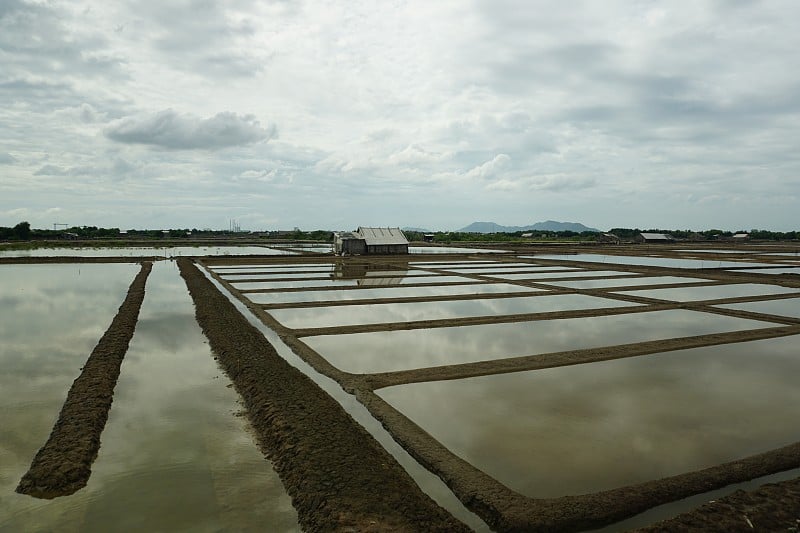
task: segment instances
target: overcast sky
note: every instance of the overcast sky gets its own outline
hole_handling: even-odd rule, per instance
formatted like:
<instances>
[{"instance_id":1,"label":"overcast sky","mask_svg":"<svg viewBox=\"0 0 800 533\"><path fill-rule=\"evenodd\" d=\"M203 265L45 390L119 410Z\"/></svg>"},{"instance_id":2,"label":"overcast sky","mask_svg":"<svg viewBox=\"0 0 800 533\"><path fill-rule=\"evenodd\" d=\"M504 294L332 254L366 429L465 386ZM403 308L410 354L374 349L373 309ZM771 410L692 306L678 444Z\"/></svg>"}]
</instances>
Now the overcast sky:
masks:
<instances>
[{"instance_id":1,"label":"overcast sky","mask_svg":"<svg viewBox=\"0 0 800 533\"><path fill-rule=\"evenodd\" d=\"M547 219L579 222L602 229L615 227L800 230L800 4L795 0L558 1L496 0L293 1L125 0L110 2L0 0L0 227L28 220L35 227L52 227L55 222L123 228L227 228L232 218L244 229L351 229L359 225L414 226L437 230L456 229L476 220L522 226Z\"/></svg>"}]
</instances>

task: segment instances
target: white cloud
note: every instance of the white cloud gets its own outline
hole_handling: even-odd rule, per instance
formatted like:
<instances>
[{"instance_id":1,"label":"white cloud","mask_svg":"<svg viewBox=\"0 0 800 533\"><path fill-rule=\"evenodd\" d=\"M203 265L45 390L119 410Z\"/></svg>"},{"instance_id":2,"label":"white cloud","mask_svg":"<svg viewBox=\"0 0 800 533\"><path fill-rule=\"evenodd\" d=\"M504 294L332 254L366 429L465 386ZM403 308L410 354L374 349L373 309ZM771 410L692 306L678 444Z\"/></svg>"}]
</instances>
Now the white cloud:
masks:
<instances>
[{"instance_id":1,"label":"white cloud","mask_svg":"<svg viewBox=\"0 0 800 533\"><path fill-rule=\"evenodd\" d=\"M479 179L486 180L495 178L511 165L511 158L505 154L498 154L492 159L480 165L473 168L465 173L465 177L471 179Z\"/></svg>"}]
</instances>

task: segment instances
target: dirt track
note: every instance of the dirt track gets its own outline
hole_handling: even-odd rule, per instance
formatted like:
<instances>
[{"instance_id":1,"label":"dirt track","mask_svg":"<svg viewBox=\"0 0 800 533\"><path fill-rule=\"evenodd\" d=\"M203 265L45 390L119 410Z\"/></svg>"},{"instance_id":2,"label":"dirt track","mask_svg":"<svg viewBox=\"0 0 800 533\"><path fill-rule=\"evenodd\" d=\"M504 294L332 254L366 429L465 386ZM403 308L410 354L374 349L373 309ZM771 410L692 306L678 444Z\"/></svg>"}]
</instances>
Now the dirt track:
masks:
<instances>
[{"instance_id":1,"label":"dirt track","mask_svg":"<svg viewBox=\"0 0 800 533\"><path fill-rule=\"evenodd\" d=\"M303 528L310 531L466 531L469 530L426 496L392 457L329 396L308 378L281 358L264 338L188 259L179 259L178 264L196 305L196 316L220 364L231 379L244 401L250 421L257 434L263 451L272 461L293 501Z\"/></svg>"},{"instance_id":2,"label":"dirt track","mask_svg":"<svg viewBox=\"0 0 800 533\"><path fill-rule=\"evenodd\" d=\"M72 494L86 485L91 474L91 468L100 447L100 436L106 423L121 365L134 332L145 291L145 285L153 264L146 261L131 284L126 297L109 327L95 347L69 391L57 421L46 443L36 454L28 471L22 478L16 490L20 493L42 498L51 498Z\"/></svg>"}]
</instances>

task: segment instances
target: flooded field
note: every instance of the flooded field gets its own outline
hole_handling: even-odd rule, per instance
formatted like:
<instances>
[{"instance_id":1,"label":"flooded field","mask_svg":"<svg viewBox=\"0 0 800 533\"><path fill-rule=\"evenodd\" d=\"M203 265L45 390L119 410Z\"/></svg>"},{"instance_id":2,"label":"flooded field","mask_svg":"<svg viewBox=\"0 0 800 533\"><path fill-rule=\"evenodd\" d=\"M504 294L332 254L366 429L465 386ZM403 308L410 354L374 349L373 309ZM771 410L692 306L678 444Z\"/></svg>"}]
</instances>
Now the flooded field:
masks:
<instances>
[{"instance_id":1,"label":"flooded field","mask_svg":"<svg viewBox=\"0 0 800 533\"><path fill-rule=\"evenodd\" d=\"M82 531L130 530L289 531L345 528L413 517L405 529L459 531L461 519L474 531L624 529L687 510L673 502L719 498L751 479L795 478L800 464L800 434L795 427L800 397L794 378L800 371L800 284L780 255L773 260L753 247L741 250L759 257L750 262L713 256L739 250L657 250L661 255L511 252L476 259L472 254L500 251L457 247L418 247L442 256L421 261L396 256L332 258L318 243L284 243L267 247L195 247L108 249L96 251L99 263L0 264L0 399L5 411L0 439L0 531L39 530ZM14 492L59 418L65 397L116 314L141 266L125 257L198 256L196 276L186 273L193 261L154 261L87 485L70 495L44 500ZM263 335L246 329L249 320L269 329L273 351Z\"/></svg>"},{"instance_id":2,"label":"flooded field","mask_svg":"<svg viewBox=\"0 0 800 533\"><path fill-rule=\"evenodd\" d=\"M255 446L242 418L233 415L242 408L214 360L194 318L194 309L173 263L159 263L153 268L135 334L126 355L99 453L88 486L74 495L43 501L13 491L51 429L69 387L114 314L138 268L134 265L0 265L0 293L4 305L0 309L0 363L3 367L0 401L4 407L3 430L0 434L0 531L57 530L61 531L222 530L259 531L268 522L277 531L299 531L296 514L279 479Z\"/></svg>"},{"instance_id":3,"label":"flooded field","mask_svg":"<svg viewBox=\"0 0 800 533\"><path fill-rule=\"evenodd\" d=\"M700 469L796 442L800 437L795 421L800 414L800 390L793 379L800 370L796 339L777 339L722 347L712 347L575 366L457 380L402 385L379 390L379 395L460 457L520 493L535 499L592 493ZM776 403L786 407L776 412ZM762 383L771 383L768 391Z\"/></svg>"},{"instance_id":4,"label":"flooded field","mask_svg":"<svg viewBox=\"0 0 800 533\"><path fill-rule=\"evenodd\" d=\"M115 257L119 256L126 257L153 256L168 257L191 256L238 255L295 255L294 251L258 246L170 246L168 247L81 247L59 248L39 248L27 250L5 250L0 247L0 258L7 257Z\"/></svg>"}]
</instances>

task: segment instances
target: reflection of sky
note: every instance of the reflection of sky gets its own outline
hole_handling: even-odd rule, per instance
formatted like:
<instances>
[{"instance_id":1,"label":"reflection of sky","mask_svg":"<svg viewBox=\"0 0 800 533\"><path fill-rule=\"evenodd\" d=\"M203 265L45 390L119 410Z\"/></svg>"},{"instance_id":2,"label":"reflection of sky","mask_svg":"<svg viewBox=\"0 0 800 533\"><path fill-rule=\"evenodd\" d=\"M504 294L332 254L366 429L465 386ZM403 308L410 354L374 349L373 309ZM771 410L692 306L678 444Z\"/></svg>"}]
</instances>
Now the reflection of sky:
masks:
<instances>
[{"instance_id":1,"label":"reflection of sky","mask_svg":"<svg viewBox=\"0 0 800 533\"><path fill-rule=\"evenodd\" d=\"M232 282L236 288L240 290L261 289L274 289L295 288L316 287L341 286L354 286L359 284L360 279L343 279L334 278L327 280L309 280L287 281L260 282ZM451 283L475 282L476 280L459 276L431 275L433 276L419 276L392 280L398 284L428 284Z\"/></svg>"},{"instance_id":2,"label":"reflection of sky","mask_svg":"<svg viewBox=\"0 0 800 533\"><path fill-rule=\"evenodd\" d=\"M789 268L778 268L756 269L750 269L736 270L737 272L741 272L763 274L800 274L800 267L793 267Z\"/></svg>"},{"instance_id":3,"label":"reflection of sky","mask_svg":"<svg viewBox=\"0 0 800 533\"><path fill-rule=\"evenodd\" d=\"M722 308L747 311L790 317L800 318L800 298L786 298L788 299L773 300L754 302L728 304L716 306Z\"/></svg>"},{"instance_id":4,"label":"reflection of sky","mask_svg":"<svg viewBox=\"0 0 800 533\"><path fill-rule=\"evenodd\" d=\"M421 246L409 246L408 250L410 254L436 254L459 253L508 253L508 250L498 250L474 248L459 247Z\"/></svg>"},{"instance_id":5,"label":"reflection of sky","mask_svg":"<svg viewBox=\"0 0 800 533\"><path fill-rule=\"evenodd\" d=\"M174 257L179 256L245 255L293 255L297 253L286 250L281 250L258 246L210 246L192 247L188 246L170 247L163 247L152 246L148 247L113 247L91 248L41 248L26 250L0 250L0 257L105 257L158 256Z\"/></svg>"},{"instance_id":6,"label":"reflection of sky","mask_svg":"<svg viewBox=\"0 0 800 533\"><path fill-rule=\"evenodd\" d=\"M270 311L274 318L286 326L292 328L324 327L391 322L403 322L479 316L496 316L523 313L534 313L581 309L592 309L636 305L627 302L582 295L544 295L528 297L523 296L492 299L422 302L388 303L384 304L349 305L312 308L282 309Z\"/></svg>"},{"instance_id":7,"label":"reflection of sky","mask_svg":"<svg viewBox=\"0 0 800 533\"><path fill-rule=\"evenodd\" d=\"M573 268L557 266L542 266L530 265L526 267L503 267L467 268L453 268L441 267L450 272L473 274L508 273L542 272L557 271L562 271L577 270Z\"/></svg>"},{"instance_id":8,"label":"reflection of sky","mask_svg":"<svg viewBox=\"0 0 800 533\"><path fill-rule=\"evenodd\" d=\"M4 502L28 467L33 456L47 438L70 386L124 299L129 285L140 268L136 265L61 264L57 265L0 265L0 397L3 413L0 434L0 517L6 514Z\"/></svg>"},{"instance_id":9,"label":"reflection of sky","mask_svg":"<svg viewBox=\"0 0 800 533\"><path fill-rule=\"evenodd\" d=\"M652 289L632 291L618 291L623 294L674 301L695 301L763 295L781 294L795 292L799 292L795 289L774 285L760 284L734 284L730 285L723 285L696 287Z\"/></svg>"},{"instance_id":10,"label":"reflection of sky","mask_svg":"<svg viewBox=\"0 0 800 533\"><path fill-rule=\"evenodd\" d=\"M627 286L668 284L679 283L700 283L709 281L704 279L664 276L662 277L646 277L619 279L578 280L574 281L547 282L550 285L579 289L586 289Z\"/></svg>"},{"instance_id":11,"label":"reflection of sky","mask_svg":"<svg viewBox=\"0 0 800 533\"><path fill-rule=\"evenodd\" d=\"M714 333L769 327L774 324L686 310L661 311L594 317L426 329L307 337L302 339L335 366L345 371L356 373L371 373L411 369L589 348Z\"/></svg>"},{"instance_id":12,"label":"reflection of sky","mask_svg":"<svg viewBox=\"0 0 800 533\"><path fill-rule=\"evenodd\" d=\"M650 266L656 266L673 268L721 268L759 266L769 266L769 264L749 262L727 261L705 259L686 259L640 256L626 256L591 254L562 254L560 255L550 255L520 256L520 258L561 260L572 261L597 262L611 264L620 264Z\"/></svg>"},{"instance_id":13,"label":"reflection of sky","mask_svg":"<svg viewBox=\"0 0 800 533\"><path fill-rule=\"evenodd\" d=\"M500 279L513 280L563 278L603 276L622 276L620 277L635 275L629 272L611 271L605 271L579 270L581 271L557 272L546 272L523 274L505 274L493 276Z\"/></svg>"},{"instance_id":14,"label":"reflection of sky","mask_svg":"<svg viewBox=\"0 0 800 533\"><path fill-rule=\"evenodd\" d=\"M227 381L214 362L205 339L195 321L193 305L173 263L157 263L149 277L139 322L123 364L99 454L88 486L72 496L46 501L18 495L6 496L14 487L3 487L4 499L0 499L0 517L0 530L66 530L97 531L122 530L259 531L268 523L273 531L297 531L296 514L276 475L257 449L242 420L232 415L239 408L235 391L225 387ZM10 482L16 483L50 430L48 426L43 433L19 443L21 450ZM15 421L22 436L29 432L27 421L31 414L46 417L51 426L61 404L38 408ZM57 392L63 402L69 382ZM33 396L22 392L20 404ZM75 367L76 375L87 353ZM41 353L40 362L50 356Z\"/></svg>"},{"instance_id":15,"label":"reflection of sky","mask_svg":"<svg viewBox=\"0 0 800 533\"><path fill-rule=\"evenodd\" d=\"M551 497L589 493L700 469L796 442L800 437L797 420L800 415L800 389L795 381L800 372L800 360L797 356L797 338L782 338L680 351L670 353L543 370L449 381L412 384L382 389L376 392L452 451L511 488L531 497Z\"/></svg>"},{"instance_id":16,"label":"reflection of sky","mask_svg":"<svg viewBox=\"0 0 800 533\"><path fill-rule=\"evenodd\" d=\"M411 287L390 286L374 289L310 291L306 291L279 293L252 293L247 295L252 302L265 304L305 302L340 301L359 299L420 297L465 295L508 292L535 292L544 290L517 285L498 283Z\"/></svg>"}]
</instances>

